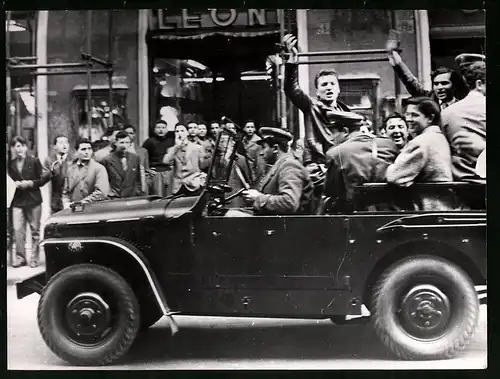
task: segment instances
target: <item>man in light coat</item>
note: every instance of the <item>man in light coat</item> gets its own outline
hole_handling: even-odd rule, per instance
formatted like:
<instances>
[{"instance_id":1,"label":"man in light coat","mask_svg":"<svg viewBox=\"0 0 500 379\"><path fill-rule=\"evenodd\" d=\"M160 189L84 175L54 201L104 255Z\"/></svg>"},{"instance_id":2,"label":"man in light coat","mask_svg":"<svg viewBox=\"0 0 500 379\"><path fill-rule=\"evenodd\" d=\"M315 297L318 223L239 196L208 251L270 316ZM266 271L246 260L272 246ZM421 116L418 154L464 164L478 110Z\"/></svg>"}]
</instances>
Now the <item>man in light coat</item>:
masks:
<instances>
[{"instance_id":1,"label":"man in light coat","mask_svg":"<svg viewBox=\"0 0 500 379\"><path fill-rule=\"evenodd\" d=\"M249 189L243 192L244 199L253 206L254 214L269 215L300 214L309 214L313 188L308 172L300 162L289 150L288 142L294 137L289 132L276 128L263 127L260 131L262 138L258 143L263 145L263 155L268 164L274 164L261 179L254 189Z\"/></svg>"},{"instance_id":2,"label":"man in light coat","mask_svg":"<svg viewBox=\"0 0 500 379\"><path fill-rule=\"evenodd\" d=\"M477 159L486 146L486 65L484 56L477 54L462 54L455 58L471 90L466 97L444 110L442 114L442 129L451 147L453 176L455 181L466 181L480 183L485 183L484 179L479 177L475 171Z\"/></svg>"},{"instance_id":3,"label":"man in light coat","mask_svg":"<svg viewBox=\"0 0 500 379\"><path fill-rule=\"evenodd\" d=\"M167 189L167 194L197 194L202 188L206 174L201 170L209 166L210 160L205 154L203 148L197 144L189 141L187 128L183 124L178 124L175 129L175 145L169 148L163 158L163 163L169 166L169 169L172 170L172 180L171 184Z\"/></svg>"},{"instance_id":4,"label":"man in light coat","mask_svg":"<svg viewBox=\"0 0 500 379\"><path fill-rule=\"evenodd\" d=\"M410 133L413 138L401 151L394 163L387 168L386 175L387 182L402 187L410 187L413 183L438 182L451 182L453 178L452 173L450 148L446 139L439 127L440 119L440 113L439 106L431 99L424 97L409 99L405 115L409 128ZM450 210L454 207L452 199L437 193L423 194L413 205L420 210Z\"/></svg>"},{"instance_id":5,"label":"man in light coat","mask_svg":"<svg viewBox=\"0 0 500 379\"><path fill-rule=\"evenodd\" d=\"M76 157L71 163L68 168L68 174L63 193L63 206L66 210L72 203L76 202L89 203L106 199L109 193L109 184L107 171L103 165L95 161L92 157L92 146L90 140L86 139L79 139L75 145L76 151Z\"/></svg>"}]
</instances>

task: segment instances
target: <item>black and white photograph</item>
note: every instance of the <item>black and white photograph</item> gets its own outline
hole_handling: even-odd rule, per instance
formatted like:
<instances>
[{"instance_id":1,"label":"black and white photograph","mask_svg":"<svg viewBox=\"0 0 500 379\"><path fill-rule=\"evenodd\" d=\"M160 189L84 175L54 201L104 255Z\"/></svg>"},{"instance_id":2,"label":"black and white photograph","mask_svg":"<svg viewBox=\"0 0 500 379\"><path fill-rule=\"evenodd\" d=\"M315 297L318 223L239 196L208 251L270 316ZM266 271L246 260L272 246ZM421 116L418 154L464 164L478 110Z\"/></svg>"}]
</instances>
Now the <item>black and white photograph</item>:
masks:
<instances>
[{"instance_id":1,"label":"black and white photograph","mask_svg":"<svg viewBox=\"0 0 500 379\"><path fill-rule=\"evenodd\" d=\"M486 9L136 9L123 7L119 9L43 10L5 10L6 81L7 370L481 370L488 369L486 199Z\"/></svg>"}]
</instances>

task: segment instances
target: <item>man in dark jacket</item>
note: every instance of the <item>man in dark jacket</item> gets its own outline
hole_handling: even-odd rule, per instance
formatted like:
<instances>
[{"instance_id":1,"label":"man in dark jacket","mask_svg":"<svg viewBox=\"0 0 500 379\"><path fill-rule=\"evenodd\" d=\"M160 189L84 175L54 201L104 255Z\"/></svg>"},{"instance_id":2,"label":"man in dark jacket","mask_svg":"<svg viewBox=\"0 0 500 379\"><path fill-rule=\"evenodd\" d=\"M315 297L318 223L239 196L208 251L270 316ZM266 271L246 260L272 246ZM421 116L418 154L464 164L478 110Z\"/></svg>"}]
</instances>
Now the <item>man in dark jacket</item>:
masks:
<instances>
[{"instance_id":1,"label":"man in dark jacket","mask_svg":"<svg viewBox=\"0 0 500 379\"><path fill-rule=\"evenodd\" d=\"M64 187L64 182L67 177L68 163L70 159L68 158L69 146L69 142L67 137L62 135L57 135L54 140L53 152L45 161L43 167L43 174L44 182L51 181L51 212L54 213L58 212L63 209L62 200L62 195Z\"/></svg>"},{"instance_id":2,"label":"man in dark jacket","mask_svg":"<svg viewBox=\"0 0 500 379\"><path fill-rule=\"evenodd\" d=\"M26 222L29 223L32 237L32 255L29 263L30 267L37 267L39 259L39 249L38 251L41 212L42 196L39 188L45 184L44 180L42 176L43 170L41 163L37 158L27 154L28 149L26 140L23 137L17 136L11 140L11 146L14 151L14 157L11 159L8 170L8 174L15 183L16 189L11 205L16 244L16 250L17 262L13 262L13 267L19 267L27 264L27 259L25 251L26 233Z\"/></svg>"},{"instance_id":3,"label":"man in dark jacket","mask_svg":"<svg viewBox=\"0 0 500 379\"><path fill-rule=\"evenodd\" d=\"M150 183L152 193L162 196L167 193L166 188L170 184L171 180L172 172L169 165L163 163L163 159L168 149L175 144L175 132L168 130L168 126L166 122L162 120L156 122L154 130L154 135L148 139L143 143L143 147L148 151L150 168L156 171L158 175L152 176L152 180Z\"/></svg>"},{"instance_id":4,"label":"man in dark jacket","mask_svg":"<svg viewBox=\"0 0 500 379\"><path fill-rule=\"evenodd\" d=\"M129 151L131 143L129 134L125 131L121 131L116 135L115 146L115 150L106 157L102 162L107 171L109 180L110 190L108 196L110 198L121 198L139 196L143 195L141 183L141 177L140 162L137 155Z\"/></svg>"},{"instance_id":5,"label":"man in dark jacket","mask_svg":"<svg viewBox=\"0 0 500 379\"><path fill-rule=\"evenodd\" d=\"M449 68L441 67L435 70L431 73L431 77L433 89L431 91L427 91L406 65L397 51L399 47L399 42L396 37L396 33L392 32L387 42L388 59L395 72L410 94L414 97L429 97L439 105L442 110L455 103L466 95L467 91L466 85L460 75L454 70Z\"/></svg>"},{"instance_id":6,"label":"man in dark jacket","mask_svg":"<svg viewBox=\"0 0 500 379\"><path fill-rule=\"evenodd\" d=\"M335 114L336 126L342 141L339 145L331 148L327 153L327 169L324 192L326 203L326 212L330 213L349 212L353 210L353 196L354 186L372 182L385 182L385 172L387 168L396 158L398 154L398 149L392 139L376 137L362 133L360 129L363 118L356 114L349 112L340 112Z\"/></svg>"},{"instance_id":7,"label":"man in dark jacket","mask_svg":"<svg viewBox=\"0 0 500 379\"><path fill-rule=\"evenodd\" d=\"M337 100L340 93L340 89L337 72L334 70L322 70L315 76L316 99L311 98L300 89L298 82L297 48L296 47L297 41L295 37L291 35L285 35L284 42L289 58L285 66L285 82L284 87L285 93L292 103L304 113L305 123L305 146L303 163L311 171L315 169L313 164L320 164L325 163L325 153L332 147L338 144L336 140L338 130L333 127L334 121L330 116L331 112L340 111L349 111L348 107Z\"/></svg>"}]
</instances>

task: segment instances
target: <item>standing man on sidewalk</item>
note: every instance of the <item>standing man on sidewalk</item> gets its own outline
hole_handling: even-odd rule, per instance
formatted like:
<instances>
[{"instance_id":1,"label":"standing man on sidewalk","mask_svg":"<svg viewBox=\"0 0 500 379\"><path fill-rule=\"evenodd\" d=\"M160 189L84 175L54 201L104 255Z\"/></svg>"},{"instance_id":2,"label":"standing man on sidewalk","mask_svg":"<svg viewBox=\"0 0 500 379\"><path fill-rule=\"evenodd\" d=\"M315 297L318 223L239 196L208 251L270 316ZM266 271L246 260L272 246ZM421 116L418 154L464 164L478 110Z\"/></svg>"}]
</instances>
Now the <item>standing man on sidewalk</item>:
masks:
<instances>
[{"instance_id":1,"label":"standing man on sidewalk","mask_svg":"<svg viewBox=\"0 0 500 379\"><path fill-rule=\"evenodd\" d=\"M11 145L14 155L10 162L8 170L8 174L15 183L16 191L11 204L16 247L16 261L13 262L13 268L27 265L27 259L25 251L26 233L26 222L30 225L32 240L32 254L29 263L30 267L37 267L39 264L39 249L38 251L41 212L42 196L39 188L45 184L42 175L43 170L41 163L38 158L27 154L28 150L26 139L20 136L12 138Z\"/></svg>"},{"instance_id":2,"label":"standing man on sidewalk","mask_svg":"<svg viewBox=\"0 0 500 379\"><path fill-rule=\"evenodd\" d=\"M109 186L108 175L104 166L96 161L92 158L93 151L91 142L87 139L79 139L76 143L75 147L76 151L76 157L71 163L68 168L68 175L63 193L63 204L64 208L68 208L73 202L91 203L97 201L106 199L109 192Z\"/></svg>"},{"instance_id":3,"label":"standing man on sidewalk","mask_svg":"<svg viewBox=\"0 0 500 379\"><path fill-rule=\"evenodd\" d=\"M106 157L102 163L106 169L108 174L110 187L109 198L121 198L139 196L143 195L143 191L141 187L141 172L139 159L137 155L129 151L131 141L128 133L124 131L120 131L116 136L115 145L115 150Z\"/></svg>"},{"instance_id":4,"label":"standing man on sidewalk","mask_svg":"<svg viewBox=\"0 0 500 379\"><path fill-rule=\"evenodd\" d=\"M54 140L53 152L45 161L43 167L43 177L45 183L50 181L52 186L51 195L51 213L53 214L63 209L62 200L62 195L64 187L64 183L67 177L68 167L68 162L69 142L67 137L62 135L57 135Z\"/></svg>"},{"instance_id":5,"label":"standing man on sidewalk","mask_svg":"<svg viewBox=\"0 0 500 379\"><path fill-rule=\"evenodd\" d=\"M139 156L141 175L141 184L142 190L146 195L148 192L147 176L150 175L149 156L148 152L145 148L140 146L136 146L136 128L132 125L126 125L123 130L128 133L130 137L131 141L130 147L129 151Z\"/></svg>"}]
</instances>

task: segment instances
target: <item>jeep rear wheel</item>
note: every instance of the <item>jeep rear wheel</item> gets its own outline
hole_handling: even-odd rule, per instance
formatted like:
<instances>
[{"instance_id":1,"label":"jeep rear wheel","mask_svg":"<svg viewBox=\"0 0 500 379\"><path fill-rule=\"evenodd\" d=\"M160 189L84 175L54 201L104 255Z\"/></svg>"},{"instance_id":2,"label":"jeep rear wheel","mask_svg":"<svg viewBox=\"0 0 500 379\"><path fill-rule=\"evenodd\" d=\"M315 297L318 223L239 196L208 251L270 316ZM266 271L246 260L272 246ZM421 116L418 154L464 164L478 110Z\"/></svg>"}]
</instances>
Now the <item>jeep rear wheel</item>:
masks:
<instances>
[{"instance_id":1,"label":"jeep rear wheel","mask_svg":"<svg viewBox=\"0 0 500 379\"><path fill-rule=\"evenodd\" d=\"M125 354L132 344L138 332L140 324L138 303L133 291L125 280L115 272L105 267L89 264L81 264L66 268L58 273L50 280L42 294L38 309L38 323L41 334L48 347L58 356L71 364L96 366L108 364Z\"/></svg>"},{"instance_id":2,"label":"jeep rear wheel","mask_svg":"<svg viewBox=\"0 0 500 379\"><path fill-rule=\"evenodd\" d=\"M384 344L400 358L409 360L426 359L441 359L452 358L468 344L472 338L479 319L479 302L473 283L466 273L456 265L444 259L427 256L419 256L405 259L395 264L384 272L373 290L372 317L375 329Z\"/></svg>"}]
</instances>

